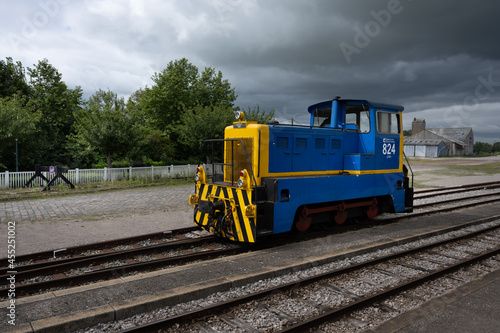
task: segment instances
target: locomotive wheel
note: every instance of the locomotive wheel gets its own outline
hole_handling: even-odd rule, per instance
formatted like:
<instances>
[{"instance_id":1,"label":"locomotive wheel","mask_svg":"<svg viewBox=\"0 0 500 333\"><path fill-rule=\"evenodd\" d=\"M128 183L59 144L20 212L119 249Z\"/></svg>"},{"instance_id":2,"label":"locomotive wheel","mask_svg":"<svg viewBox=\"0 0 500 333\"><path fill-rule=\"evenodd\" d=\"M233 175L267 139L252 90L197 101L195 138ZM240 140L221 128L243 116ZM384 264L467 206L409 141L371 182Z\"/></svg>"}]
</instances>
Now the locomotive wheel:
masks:
<instances>
[{"instance_id":1,"label":"locomotive wheel","mask_svg":"<svg viewBox=\"0 0 500 333\"><path fill-rule=\"evenodd\" d=\"M364 211L366 216L370 219L372 219L376 217L378 213L378 206L376 206L370 205L372 206L368 206Z\"/></svg>"},{"instance_id":2,"label":"locomotive wheel","mask_svg":"<svg viewBox=\"0 0 500 333\"><path fill-rule=\"evenodd\" d=\"M311 225L312 221L312 217L307 216L306 210L307 212L307 208L304 206L300 212L298 216L297 221L295 224L296 229L301 232L307 231Z\"/></svg>"},{"instance_id":3,"label":"locomotive wheel","mask_svg":"<svg viewBox=\"0 0 500 333\"><path fill-rule=\"evenodd\" d=\"M348 216L348 212L345 210L340 210L336 212L334 219L337 224L343 224L346 220Z\"/></svg>"}]
</instances>

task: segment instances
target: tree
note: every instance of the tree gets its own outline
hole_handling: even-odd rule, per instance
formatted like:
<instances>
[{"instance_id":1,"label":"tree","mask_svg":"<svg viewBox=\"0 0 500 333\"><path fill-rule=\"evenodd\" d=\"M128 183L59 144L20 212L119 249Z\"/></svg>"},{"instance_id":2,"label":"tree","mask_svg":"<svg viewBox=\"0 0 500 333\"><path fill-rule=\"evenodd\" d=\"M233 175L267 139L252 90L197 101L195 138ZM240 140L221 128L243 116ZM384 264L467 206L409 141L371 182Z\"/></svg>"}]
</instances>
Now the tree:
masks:
<instances>
[{"instance_id":1,"label":"tree","mask_svg":"<svg viewBox=\"0 0 500 333\"><path fill-rule=\"evenodd\" d=\"M117 94L110 91L98 90L95 94L90 97L81 112L75 113L76 123L76 134L69 136L73 147L85 147L89 153L96 151L106 156L108 168L111 168L112 158L114 154L117 156L125 156L135 144L137 139L137 135L136 118L133 113L128 112L123 98L118 98Z\"/></svg>"},{"instance_id":2,"label":"tree","mask_svg":"<svg viewBox=\"0 0 500 333\"><path fill-rule=\"evenodd\" d=\"M11 57L7 57L5 61L0 61L0 98L5 97L9 97L15 94L18 94L22 96L27 96L29 93L29 87L26 82L25 73L24 69L20 61L14 63Z\"/></svg>"},{"instance_id":3,"label":"tree","mask_svg":"<svg viewBox=\"0 0 500 333\"><path fill-rule=\"evenodd\" d=\"M35 112L32 103L26 102L26 98L24 96L14 95L11 97L0 98L0 153L8 141L14 141L14 139L25 139L30 134L36 131L36 125L41 117L41 112Z\"/></svg>"},{"instance_id":4,"label":"tree","mask_svg":"<svg viewBox=\"0 0 500 333\"><path fill-rule=\"evenodd\" d=\"M14 146L16 138L23 142L32 134L36 132L37 125L41 117L41 113L35 111L32 103L28 102L27 101L26 97L15 94L9 97L0 98L0 154L6 149ZM5 164L9 164L4 157L2 163L0 161L0 167L7 169ZM14 159L8 158L9 162Z\"/></svg>"},{"instance_id":5,"label":"tree","mask_svg":"<svg viewBox=\"0 0 500 333\"><path fill-rule=\"evenodd\" d=\"M131 151L129 156L134 162L134 164L138 164L138 161L145 161L149 160L156 161L165 161L169 160L169 156L173 154L174 150L170 137L166 132L155 127L151 120L143 110L142 107L142 101L146 91L139 89L129 97L127 104L127 110L136 118L137 132L137 137L138 141L136 146Z\"/></svg>"},{"instance_id":6,"label":"tree","mask_svg":"<svg viewBox=\"0 0 500 333\"><path fill-rule=\"evenodd\" d=\"M475 143L473 149L476 154L487 154L491 153L492 149L492 145L488 143L478 141L478 142Z\"/></svg>"},{"instance_id":7,"label":"tree","mask_svg":"<svg viewBox=\"0 0 500 333\"><path fill-rule=\"evenodd\" d=\"M189 63L184 57L183 59L170 62L165 70L159 73L155 73L152 77L154 84L151 88L146 88L144 97L143 98L147 111L158 128L168 128L177 125L181 117L180 114L182 110L183 106L192 107L195 94L195 87L198 76L198 71L197 67Z\"/></svg>"},{"instance_id":8,"label":"tree","mask_svg":"<svg viewBox=\"0 0 500 333\"><path fill-rule=\"evenodd\" d=\"M411 136L412 134L412 130L403 130L403 135L406 136Z\"/></svg>"},{"instance_id":9,"label":"tree","mask_svg":"<svg viewBox=\"0 0 500 333\"><path fill-rule=\"evenodd\" d=\"M500 142L495 142L492 146L492 151L498 153L500 152Z\"/></svg>"},{"instance_id":10,"label":"tree","mask_svg":"<svg viewBox=\"0 0 500 333\"><path fill-rule=\"evenodd\" d=\"M207 139L223 139L224 129L234 121L234 113L232 107L225 105L206 106L198 105L193 108L185 109L182 115L182 124L179 128L179 137L182 143L189 148L191 152L191 156L199 156L208 155L209 148L206 144L203 150L203 142Z\"/></svg>"},{"instance_id":11,"label":"tree","mask_svg":"<svg viewBox=\"0 0 500 333\"><path fill-rule=\"evenodd\" d=\"M264 124L271 120L274 120L275 116L274 114L275 110L273 108L270 112L266 112L265 110L260 111L260 108L258 104L252 109L251 110L249 105L248 107L248 111L244 111L245 116L245 120L250 121L257 121L257 123Z\"/></svg>"},{"instance_id":12,"label":"tree","mask_svg":"<svg viewBox=\"0 0 500 333\"><path fill-rule=\"evenodd\" d=\"M207 106L211 105L228 106L233 106L233 103L236 99L235 92L228 81L223 79L222 72L210 67L206 67L199 77L195 85L194 105L200 105Z\"/></svg>"},{"instance_id":13,"label":"tree","mask_svg":"<svg viewBox=\"0 0 500 333\"><path fill-rule=\"evenodd\" d=\"M223 79L222 73L208 66L200 75L198 68L189 62L185 57L179 60L171 61L162 72L153 74L154 85L150 88L146 88L141 99L141 107L150 119L150 123L157 129L162 131L164 135L169 137L174 144L175 154L179 160L186 158L190 155L191 151L186 149L185 143L179 143L179 135L178 126L184 124L182 119L187 119L183 113L199 106L204 107L214 106L232 108L236 97L235 91L227 80Z\"/></svg>"},{"instance_id":14,"label":"tree","mask_svg":"<svg viewBox=\"0 0 500 333\"><path fill-rule=\"evenodd\" d=\"M81 106L82 102L82 92L80 86L70 90L62 80L62 76L55 67L50 64L46 58L37 64L34 68L28 68L30 91L29 97L35 108L41 111L42 117L38 126L39 130L36 135L31 137L28 149L36 163L48 165L57 163L64 164L70 164L69 155L66 149L67 137L73 132L74 116Z\"/></svg>"}]
</instances>

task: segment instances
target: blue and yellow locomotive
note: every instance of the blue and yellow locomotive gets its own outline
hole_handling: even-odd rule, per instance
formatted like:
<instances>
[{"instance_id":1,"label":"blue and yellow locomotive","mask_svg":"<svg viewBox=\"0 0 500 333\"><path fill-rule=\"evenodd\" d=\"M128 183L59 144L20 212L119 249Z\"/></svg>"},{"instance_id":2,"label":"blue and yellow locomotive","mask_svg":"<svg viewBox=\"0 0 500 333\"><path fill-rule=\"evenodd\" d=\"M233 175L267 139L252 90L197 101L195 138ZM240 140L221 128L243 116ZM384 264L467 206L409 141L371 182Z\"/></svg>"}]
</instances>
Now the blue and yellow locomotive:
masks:
<instances>
[{"instance_id":1,"label":"blue and yellow locomotive","mask_svg":"<svg viewBox=\"0 0 500 333\"><path fill-rule=\"evenodd\" d=\"M228 239L241 242L256 242L259 236L287 232L294 229L305 231L313 224L343 224L347 218L364 216L370 219L383 212L407 212L413 209L413 189L410 185L408 171L403 162L402 106L372 102L364 100L344 99L338 98L309 106L310 126L281 125L276 122L261 124L245 120L242 112L235 113L238 121L227 127L223 140L208 140L212 145L223 144L224 157L222 163L212 163L208 170L198 166L196 177L196 193L190 196L189 201L194 207L194 222L205 230Z\"/></svg>"}]
</instances>

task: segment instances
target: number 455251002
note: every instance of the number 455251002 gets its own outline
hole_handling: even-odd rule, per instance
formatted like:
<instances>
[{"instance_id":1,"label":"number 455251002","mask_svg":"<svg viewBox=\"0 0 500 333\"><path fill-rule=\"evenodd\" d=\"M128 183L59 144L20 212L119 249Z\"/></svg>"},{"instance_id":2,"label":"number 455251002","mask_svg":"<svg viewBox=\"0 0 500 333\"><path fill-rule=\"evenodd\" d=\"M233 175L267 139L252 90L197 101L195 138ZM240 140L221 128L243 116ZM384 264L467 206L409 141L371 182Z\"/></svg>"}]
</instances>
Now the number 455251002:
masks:
<instances>
[{"instance_id":1,"label":"number 455251002","mask_svg":"<svg viewBox=\"0 0 500 333\"><path fill-rule=\"evenodd\" d=\"M8 222L8 258L9 266L8 264L9 269L13 269L15 268L16 248L16 238L15 240L16 233L15 226L15 222Z\"/></svg>"},{"instance_id":2,"label":"number 455251002","mask_svg":"<svg viewBox=\"0 0 500 333\"><path fill-rule=\"evenodd\" d=\"M385 155L392 155L396 154L396 144L394 143L384 143L382 148L382 153Z\"/></svg>"}]
</instances>

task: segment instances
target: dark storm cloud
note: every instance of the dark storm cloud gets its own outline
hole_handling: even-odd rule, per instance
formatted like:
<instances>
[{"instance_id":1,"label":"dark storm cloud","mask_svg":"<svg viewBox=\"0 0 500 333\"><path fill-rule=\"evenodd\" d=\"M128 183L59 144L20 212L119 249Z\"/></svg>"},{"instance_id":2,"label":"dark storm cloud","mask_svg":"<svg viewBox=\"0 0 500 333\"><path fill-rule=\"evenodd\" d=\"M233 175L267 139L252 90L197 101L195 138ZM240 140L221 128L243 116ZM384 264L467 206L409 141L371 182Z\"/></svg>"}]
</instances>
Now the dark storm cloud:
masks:
<instances>
[{"instance_id":1,"label":"dark storm cloud","mask_svg":"<svg viewBox=\"0 0 500 333\"><path fill-rule=\"evenodd\" d=\"M500 47L496 37L500 22L496 17L500 10L500 3L493 1L454 1L378 0L374 1L286 0L138 1L88 1L75 3L64 0L44 0L9 4L1 17L3 57L10 56L28 66L45 57L59 69L70 86L81 85L88 95L100 88L108 88L123 95L129 95L139 88L151 84L150 75L165 68L169 61L185 57L198 67L210 66L222 71L236 89L238 96L237 105L244 107L259 104L264 110L275 108L278 118L307 121L307 105L339 95L348 98L362 98L401 104L406 108L405 127L416 116L426 116L429 127L448 126L472 126L478 138L492 142L500 139L500 126L496 120L500 104ZM20 45L10 42L13 34L22 37L27 24L35 22L35 32ZM45 14L47 21L34 21L37 13Z\"/></svg>"},{"instance_id":2,"label":"dark storm cloud","mask_svg":"<svg viewBox=\"0 0 500 333\"><path fill-rule=\"evenodd\" d=\"M343 2L315 1L305 5L301 2L287 2L286 6L266 5L260 1L258 15L238 16L236 24L241 28L215 37L216 45L224 45L221 49L201 42L195 46L211 63L228 69L224 72L237 73L240 83L240 101L249 103L253 100L268 108L275 107L290 117L297 112L304 112L306 106L314 101L328 99L337 95L388 101L405 105L407 112L441 109L432 114L429 124L434 121L443 126L469 126L466 115L474 114L485 119L490 118L476 106L486 102L498 105L500 97L499 46L494 37L500 26L494 15L499 12L500 4L490 1L479 6L471 1L402 1ZM350 45L352 53L346 53L340 45Z\"/></svg>"}]
</instances>

